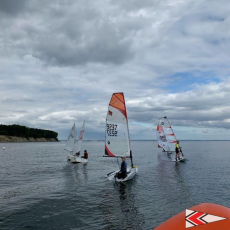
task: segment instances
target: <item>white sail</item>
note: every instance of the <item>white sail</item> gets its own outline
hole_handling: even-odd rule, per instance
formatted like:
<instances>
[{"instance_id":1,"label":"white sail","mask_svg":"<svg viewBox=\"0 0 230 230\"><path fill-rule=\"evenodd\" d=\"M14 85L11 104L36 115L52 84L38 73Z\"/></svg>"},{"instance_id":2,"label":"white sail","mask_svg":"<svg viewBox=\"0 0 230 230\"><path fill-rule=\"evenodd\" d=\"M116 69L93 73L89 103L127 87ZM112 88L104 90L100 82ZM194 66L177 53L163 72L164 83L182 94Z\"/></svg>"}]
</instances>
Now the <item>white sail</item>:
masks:
<instances>
[{"instance_id":1,"label":"white sail","mask_svg":"<svg viewBox=\"0 0 230 230\"><path fill-rule=\"evenodd\" d=\"M66 142L65 148L64 149L70 152L73 152L74 151L74 147L76 138L76 135L75 122L71 130L68 138Z\"/></svg>"},{"instance_id":2,"label":"white sail","mask_svg":"<svg viewBox=\"0 0 230 230\"><path fill-rule=\"evenodd\" d=\"M81 151L81 147L84 133L85 125L85 121L84 121L82 126L77 142L76 140L75 149L75 153L80 152Z\"/></svg>"},{"instance_id":3,"label":"white sail","mask_svg":"<svg viewBox=\"0 0 230 230\"><path fill-rule=\"evenodd\" d=\"M123 93L114 93L109 104L107 116L106 120L105 135L105 155L111 157L118 157L123 156L130 157L131 151L130 146L130 142L128 126L128 122L126 109L124 95Z\"/></svg>"},{"instance_id":4,"label":"white sail","mask_svg":"<svg viewBox=\"0 0 230 230\"><path fill-rule=\"evenodd\" d=\"M158 125L157 128L156 133L158 145L158 148L162 148L163 144L162 145L162 140L161 137L162 139L162 134L165 134L163 132L163 128L162 127Z\"/></svg>"},{"instance_id":5,"label":"white sail","mask_svg":"<svg viewBox=\"0 0 230 230\"><path fill-rule=\"evenodd\" d=\"M157 133L158 147L162 147L165 151L171 152L175 151L175 145L177 140L176 139L175 135L167 118L168 117L162 117L161 119L160 117L157 128Z\"/></svg>"}]
</instances>

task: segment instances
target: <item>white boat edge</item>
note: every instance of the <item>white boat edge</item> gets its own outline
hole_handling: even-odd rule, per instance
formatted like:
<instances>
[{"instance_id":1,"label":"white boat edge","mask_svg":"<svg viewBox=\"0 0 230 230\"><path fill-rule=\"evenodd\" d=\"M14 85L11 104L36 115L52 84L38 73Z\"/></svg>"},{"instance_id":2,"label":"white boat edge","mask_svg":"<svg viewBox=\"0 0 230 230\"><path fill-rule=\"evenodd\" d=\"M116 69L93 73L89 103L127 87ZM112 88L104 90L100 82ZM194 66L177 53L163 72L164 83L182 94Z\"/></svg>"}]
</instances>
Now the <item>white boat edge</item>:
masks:
<instances>
[{"instance_id":1,"label":"white boat edge","mask_svg":"<svg viewBox=\"0 0 230 230\"><path fill-rule=\"evenodd\" d=\"M76 156L72 155L68 155L67 158L67 160L71 162L72 163L88 163L88 159L83 158Z\"/></svg>"},{"instance_id":2,"label":"white boat edge","mask_svg":"<svg viewBox=\"0 0 230 230\"><path fill-rule=\"evenodd\" d=\"M177 161L175 160L171 160L174 162L185 162L187 160L185 159L187 158L183 157Z\"/></svg>"},{"instance_id":3,"label":"white boat edge","mask_svg":"<svg viewBox=\"0 0 230 230\"><path fill-rule=\"evenodd\" d=\"M187 160L185 159L187 158L183 157L178 161L181 162L185 162Z\"/></svg>"},{"instance_id":4,"label":"white boat edge","mask_svg":"<svg viewBox=\"0 0 230 230\"><path fill-rule=\"evenodd\" d=\"M121 170L114 171L108 174L106 175L108 176L106 176L108 180L112 181L121 182L125 182L130 180L134 178L136 175L138 171L138 168L136 167L134 167L128 171L127 177L123 179L119 179L114 177L116 174L116 173L120 171Z\"/></svg>"}]
</instances>

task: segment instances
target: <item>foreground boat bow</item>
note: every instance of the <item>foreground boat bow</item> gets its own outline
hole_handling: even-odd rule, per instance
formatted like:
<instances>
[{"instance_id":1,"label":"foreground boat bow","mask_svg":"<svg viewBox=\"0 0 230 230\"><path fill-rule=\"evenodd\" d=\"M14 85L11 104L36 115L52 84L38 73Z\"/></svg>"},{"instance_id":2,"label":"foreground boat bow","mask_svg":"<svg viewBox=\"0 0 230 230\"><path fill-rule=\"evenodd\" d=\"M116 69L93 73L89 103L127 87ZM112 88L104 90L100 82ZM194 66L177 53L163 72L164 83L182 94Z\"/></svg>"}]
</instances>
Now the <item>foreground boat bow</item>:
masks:
<instances>
[{"instance_id":1,"label":"foreground boat bow","mask_svg":"<svg viewBox=\"0 0 230 230\"><path fill-rule=\"evenodd\" d=\"M173 217L154 229L155 230L182 230L189 229L193 230L193 226L194 228L195 226L194 230L229 230L230 228L230 209L226 207L220 205L209 203L201 203L203 204L199 204L187 209Z\"/></svg>"}]
</instances>

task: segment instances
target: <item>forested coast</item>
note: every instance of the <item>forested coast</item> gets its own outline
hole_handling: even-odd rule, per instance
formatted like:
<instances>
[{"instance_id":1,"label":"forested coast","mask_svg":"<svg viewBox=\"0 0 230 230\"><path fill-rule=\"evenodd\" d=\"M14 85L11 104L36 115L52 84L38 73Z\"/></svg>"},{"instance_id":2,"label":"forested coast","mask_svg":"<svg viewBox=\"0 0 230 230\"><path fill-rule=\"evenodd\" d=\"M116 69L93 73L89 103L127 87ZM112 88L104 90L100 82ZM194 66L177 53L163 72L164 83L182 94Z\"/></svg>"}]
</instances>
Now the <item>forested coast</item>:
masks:
<instances>
[{"instance_id":1,"label":"forested coast","mask_svg":"<svg viewBox=\"0 0 230 230\"><path fill-rule=\"evenodd\" d=\"M15 124L11 125L6 125L0 124L0 142L41 142L58 141L58 133L54 131L41 129L31 128L28 127Z\"/></svg>"}]
</instances>

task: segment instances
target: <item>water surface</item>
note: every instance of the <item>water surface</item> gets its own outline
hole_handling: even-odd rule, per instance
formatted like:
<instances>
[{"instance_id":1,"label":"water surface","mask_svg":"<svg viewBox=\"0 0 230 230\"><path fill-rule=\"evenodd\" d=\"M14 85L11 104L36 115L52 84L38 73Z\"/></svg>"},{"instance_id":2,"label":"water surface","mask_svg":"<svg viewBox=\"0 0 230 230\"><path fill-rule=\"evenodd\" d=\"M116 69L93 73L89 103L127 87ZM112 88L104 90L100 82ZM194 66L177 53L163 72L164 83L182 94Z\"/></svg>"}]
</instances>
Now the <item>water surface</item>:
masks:
<instances>
[{"instance_id":1,"label":"water surface","mask_svg":"<svg viewBox=\"0 0 230 230\"><path fill-rule=\"evenodd\" d=\"M124 184L116 184L106 180L105 175L118 167L116 159L102 157L104 153L104 142L85 142L83 144L83 149L87 149L89 153L89 161L88 165L78 164L71 164L66 161L66 154L64 150L64 142L56 143L0 143L0 229L151 229L187 208L203 202L210 202L230 207L230 201L229 197L230 191L230 141L182 141L183 151L188 159L186 163L173 163L174 156L168 155L157 148L156 142L144 141L131 141L133 150L134 162L139 169L138 176L133 180ZM5 151L1 148L5 146Z\"/></svg>"}]
</instances>

